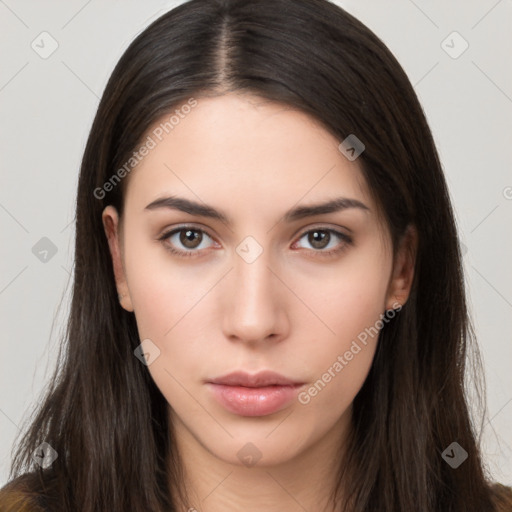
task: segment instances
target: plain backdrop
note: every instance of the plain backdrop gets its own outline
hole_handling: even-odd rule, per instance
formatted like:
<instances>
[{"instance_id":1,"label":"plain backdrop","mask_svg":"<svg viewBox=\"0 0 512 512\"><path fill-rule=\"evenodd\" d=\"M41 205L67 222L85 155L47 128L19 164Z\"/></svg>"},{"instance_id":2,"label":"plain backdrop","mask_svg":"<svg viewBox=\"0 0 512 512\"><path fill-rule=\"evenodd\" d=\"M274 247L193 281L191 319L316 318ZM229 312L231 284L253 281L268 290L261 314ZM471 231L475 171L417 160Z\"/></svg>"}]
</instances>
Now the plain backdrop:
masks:
<instances>
[{"instance_id":1,"label":"plain backdrop","mask_svg":"<svg viewBox=\"0 0 512 512\"><path fill-rule=\"evenodd\" d=\"M96 108L109 76L126 47L151 21L181 2L158 0L71 0L65 1L0 0L0 224L1 228L0 269L1 354L0 359L0 487L7 481L12 444L55 365L59 337L63 331L68 310L74 238L73 216L79 165ZM488 416L483 433L484 458L495 480L512 485L512 244L512 69L510 55L512 48L512 2L508 0L441 1L411 0L349 0L337 3L372 29L387 45L405 69L419 97L435 137L451 193L465 253L464 260L469 301L483 357L488 388Z\"/></svg>"}]
</instances>

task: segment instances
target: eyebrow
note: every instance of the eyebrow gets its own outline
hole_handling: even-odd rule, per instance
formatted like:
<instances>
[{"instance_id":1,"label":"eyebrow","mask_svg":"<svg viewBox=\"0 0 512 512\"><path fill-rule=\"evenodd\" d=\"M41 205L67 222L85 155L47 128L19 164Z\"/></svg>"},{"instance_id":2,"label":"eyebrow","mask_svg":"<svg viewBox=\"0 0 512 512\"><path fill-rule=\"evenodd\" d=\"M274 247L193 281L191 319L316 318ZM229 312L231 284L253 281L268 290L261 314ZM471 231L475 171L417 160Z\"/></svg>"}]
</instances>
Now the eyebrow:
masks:
<instances>
[{"instance_id":1,"label":"eyebrow","mask_svg":"<svg viewBox=\"0 0 512 512\"><path fill-rule=\"evenodd\" d=\"M178 210L191 215L207 217L218 220L230 226L231 222L229 216L222 211L206 204L197 202L184 198L173 196L157 199L146 206L144 210L154 210L162 208ZM286 222L291 222L312 216L337 212L352 208L370 211L370 208L360 201L352 198L339 197L323 203L302 206L298 206L289 210L284 214L283 219Z\"/></svg>"}]
</instances>

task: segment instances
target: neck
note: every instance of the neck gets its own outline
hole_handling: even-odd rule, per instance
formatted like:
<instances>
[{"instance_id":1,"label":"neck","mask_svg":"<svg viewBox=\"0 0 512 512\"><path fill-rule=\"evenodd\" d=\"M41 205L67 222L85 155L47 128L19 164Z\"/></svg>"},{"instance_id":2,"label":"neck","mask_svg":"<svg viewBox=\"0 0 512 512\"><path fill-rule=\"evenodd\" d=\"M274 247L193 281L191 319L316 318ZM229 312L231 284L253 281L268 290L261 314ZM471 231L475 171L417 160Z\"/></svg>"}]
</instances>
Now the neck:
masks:
<instances>
[{"instance_id":1,"label":"neck","mask_svg":"<svg viewBox=\"0 0 512 512\"><path fill-rule=\"evenodd\" d=\"M187 499L176 509L185 512L224 512L228 510L243 510L247 512L281 512L285 510L291 512L335 512L335 507L330 500L337 483L337 477L350 424L351 410L347 411L328 433L312 444L308 438L308 447L291 459L278 461L279 457L265 457L264 453L255 464L251 465L250 453L258 453L256 448L249 443L240 442L237 446L244 447L250 457L242 457L234 463L227 457L223 458L213 453L199 441L170 409L170 417L184 479L182 483L171 483L171 488L175 490L177 485L181 485ZM172 496L176 499L178 493L174 492Z\"/></svg>"}]
</instances>

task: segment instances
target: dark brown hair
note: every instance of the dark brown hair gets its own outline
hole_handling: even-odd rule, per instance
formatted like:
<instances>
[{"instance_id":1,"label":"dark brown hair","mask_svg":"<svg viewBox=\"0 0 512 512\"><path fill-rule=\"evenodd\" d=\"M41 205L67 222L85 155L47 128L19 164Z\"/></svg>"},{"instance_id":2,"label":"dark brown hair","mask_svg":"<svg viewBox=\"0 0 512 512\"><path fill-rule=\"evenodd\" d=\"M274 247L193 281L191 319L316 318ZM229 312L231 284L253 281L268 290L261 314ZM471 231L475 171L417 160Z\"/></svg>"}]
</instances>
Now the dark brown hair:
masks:
<instances>
[{"instance_id":1,"label":"dark brown hair","mask_svg":"<svg viewBox=\"0 0 512 512\"><path fill-rule=\"evenodd\" d=\"M448 190L433 138L416 94L401 66L377 36L344 10L325 0L191 0L163 15L135 39L119 61L104 91L87 143L81 167L77 196L74 280L70 316L58 366L30 428L19 444L11 471L11 479L26 472L42 504L53 510L160 512L177 510L182 478L173 433L166 414L167 403L145 368L133 354L140 342L134 315L120 307L101 215L106 205L113 204L122 215L123 195L128 177L99 199L97 192L131 156L155 121L190 99L233 92L246 92L296 108L312 116L341 141L353 133L366 145L358 161L390 232L394 249L410 223L416 227L419 239L414 281L409 299L397 316L383 327L370 374L354 401L352 438L346 460L340 460L338 492L333 494L333 504L345 496L349 511L410 512L492 511L491 492L486 480L464 390L468 352L474 337L467 311L459 244ZM59 457L44 471L34 463L31 453L43 442L49 442ZM468 459L455 470L442 457L442 452L455 441L468 453ZM478 370L478 354L473 359Z\"/></svg>"}]
</instances>

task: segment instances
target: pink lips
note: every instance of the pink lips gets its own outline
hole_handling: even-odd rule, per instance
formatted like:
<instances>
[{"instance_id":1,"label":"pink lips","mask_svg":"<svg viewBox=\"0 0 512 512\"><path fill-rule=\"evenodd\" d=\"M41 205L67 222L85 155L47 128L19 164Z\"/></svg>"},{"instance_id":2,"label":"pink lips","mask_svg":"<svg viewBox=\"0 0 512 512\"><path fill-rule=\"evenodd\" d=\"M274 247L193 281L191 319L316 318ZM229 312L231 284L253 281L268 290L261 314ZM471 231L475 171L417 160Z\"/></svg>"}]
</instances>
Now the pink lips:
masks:
<instances>
[{"instance_id":1,"label":"pink lips","mask_svg":"<svg viewBox=\"0 0 512 512\"><path fill-rule=\"evenodd\" d=\"M281 410L295 398L298 390L303 383L294 381L274 372L268 371L263 371L256 374L250 374L238 371L206 382L215 399L229 411L242 416L265 416Z\"/></svg>"}]
</instances>

